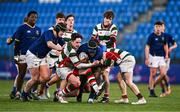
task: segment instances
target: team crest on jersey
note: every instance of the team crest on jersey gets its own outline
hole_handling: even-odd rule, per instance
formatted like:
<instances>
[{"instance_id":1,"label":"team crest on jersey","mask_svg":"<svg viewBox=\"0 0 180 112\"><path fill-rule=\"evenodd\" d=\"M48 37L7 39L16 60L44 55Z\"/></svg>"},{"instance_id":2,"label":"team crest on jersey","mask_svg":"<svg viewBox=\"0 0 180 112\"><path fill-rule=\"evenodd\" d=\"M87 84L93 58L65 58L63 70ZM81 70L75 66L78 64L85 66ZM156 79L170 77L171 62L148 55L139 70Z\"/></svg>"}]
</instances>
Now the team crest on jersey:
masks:
<instances>
[{"instance_id":1,"label":"team crest on jersey","mask_svg":"<svg viewBox=\"0 0 180 112\"><path fill-rule=\"evenodd\" d=\"M36 34L39 35L40 34L38 30L36 30Z\"/></svg>"},{"instance_id":2,"label":"team crest on jersey","mask_svg":"<svg viewBox=\"0 0 180 112\"><path fill-rule=\"evenodd\" d=\"M67 36L67 33L66 32L62 35Z\"/></svg>"},{"instance_id":3,"label":"team crest on jersey","mask_svg":"<svg viewBox=\"0 0 180 112\"><path fill-rule=\"evenodd\" d=\"M31 31L29 30L27 30L27 33L31 33Z\"/></svg>"},{"instance_id":4,"label":"team crest on jersey","mask_svg":"<svg viewBox=\"0 0 180 112\"><path fill-rule=\"evenodd\" d=\"M163 42L165 40L163 36L162 38Z\"/></svg>"},{"instance_id":5,"label":"team crest on jersey","mask_svg":"<svg viewBox=\"0 0 180 112\"><path fill-rule=\"evenodd\" d=\"M106 31L105 34L107 36L111 35L110 34L110 31Z\"/></svg>"},{"instance_id":6,"label":"team crest on jersey","mask_svg":"<svg viewBox=\"0 0 180 112\"><path fill-rule=\"evenodd\" d=\"M116 35L117 33L117 31L116 31L112 34Z\"/></svg>"}]
</instances>

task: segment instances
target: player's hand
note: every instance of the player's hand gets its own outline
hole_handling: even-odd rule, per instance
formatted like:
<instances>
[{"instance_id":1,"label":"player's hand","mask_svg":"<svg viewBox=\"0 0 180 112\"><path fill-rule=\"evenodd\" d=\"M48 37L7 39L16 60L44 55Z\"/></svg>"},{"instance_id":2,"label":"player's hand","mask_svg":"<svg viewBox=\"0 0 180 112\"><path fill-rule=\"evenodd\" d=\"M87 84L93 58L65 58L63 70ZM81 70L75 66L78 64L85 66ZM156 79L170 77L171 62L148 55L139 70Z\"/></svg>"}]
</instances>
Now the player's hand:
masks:
<instances>
[{"instance_id":1,"label":"player's hand","mask_svg":"<svg viewBox=\"0 0 180 112\"><path fill-rule=\"evenodd\" d=\"M100 61L97 60L93 62L94 67L95 66L100 64Z\"/></svg>"},{"instance_id":2,"label":"player's hand","mask_svg":"<svg viewBox=\"0 0 180 112\"><path fill-rule=\"evenodd\" d=\"M61 53L61 51L55 51L56 56L59 56Z\"/></svg>"},{"instance_id":3,"label":"player's hand","mask_svg":"<svg viewBox=\"0 0 180 112\"><path fill-rule=\"evenodd\" d=\"M101 66L102 65L104 64L104 60L102 58L100 61Z\"/></svg>"},{"instance_id":4,"label":"player's hand","mask_svg":"<svg viewBox=\"0 0 180 112\"><path fill-rule=\"evenodd\" d=\"M55 46L57 46L57 50L60 51L62 51L64 47L65 46L62 46L58 44Z\"/></svg>"},{"instance_id":5,"label":"player's hand","mask_svg":"<svg viewBox=\"0 0 180 112\"><path fill-rule=\"evenodd\" d=\"M12 42L12 38L8 37L10 38L7 38L6 42L9 46Z\"/></svg>"},{"instance_id":6,"label":"player's hand","mask_svg":"<svg viewBox=\"0 0 180 112\"><path fill-rule=\"evenodd\" d=\"M165 60L168 60L169 56L167 54L165 57Z\"/></svg>"},{"instance_id":7,"label":"player's hand","mask_svg":"<svg viewBox=\"0 0 180 112\"><path fill-rule=\"evenodd\" d=\"M105 41L100 41L100 43L99 41L100 45L106 46L106 45Z\"/></svg>"},{"instance_id":8,"label":"player's hand","mask_svg":"<svg viewBox=\"0 0 180 112\"><path fill-rule=\"evenodd\" d=\"M169 48L168 51L168 53L171 53L172 49L173 48Z\"/></svg>"},{"instance_id":9,"label":"player's hand","mask_svg":"<svg viewBox=\"0 0 180 112\"><path fill-rule=\"evenodd\" d=\"M149 63L150 63L148 58L146 60L145 58L145 63L148 67Z\"/></svg>"}]
</instances>

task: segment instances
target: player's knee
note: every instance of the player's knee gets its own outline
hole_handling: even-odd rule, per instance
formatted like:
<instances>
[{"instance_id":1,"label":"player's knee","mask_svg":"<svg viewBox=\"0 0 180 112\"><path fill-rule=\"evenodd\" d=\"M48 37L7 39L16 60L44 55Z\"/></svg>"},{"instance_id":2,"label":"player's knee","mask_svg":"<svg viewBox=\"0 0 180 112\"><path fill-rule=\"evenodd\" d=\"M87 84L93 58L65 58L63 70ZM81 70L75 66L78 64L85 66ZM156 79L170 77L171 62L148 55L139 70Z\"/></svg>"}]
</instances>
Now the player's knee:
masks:
<instances>
[{"instance_id":1,"label":"player's knee","mask_svg":"<svg viewBox=\"0 0 180 112\"><path fill-rule=\"evenodd\" d=\"M18 78L22 80L24 79L25 75L26 74L21 74L23 73L19 74L18 73Z\"/></svg>"},{"instance_id":2,"label":"player's knee","mask_svg":"<svg viewBox=\"0 0 180 112\"><path fill-rule=\"evenodd\" d=\"M81 84L80 80L76 80L73 84L75 88L79 88Z\"/></svg>"},{"instance_id":3,"label":"player's knee","mask_svg":"<svg viewBox=\"0 0 180 112\"><path fill-rule=\"evenodd\" d=\"M41 76L39 80L42 84L43 83L46 82L50 80L50 77L47 75L43 76Z\"/></svg>"},{"instance_id":4,"label":"player's knee","mask_svg":"<svg viewBox=\"0 0 180 112\"><path fill-rule=\"evenodd\" d=\"M111 85L110 84L110 81L108 80L105 81L107 86Z\"/></svg>"},{"instance_id":5,"label":"player's knee","mask_svg":"<svg viewBox=\"0 0 180 112\"><path fill-rule=\"evenodd\" d=\"M130 81L126 80L126 84L129 86L130 86L134 83L131 81Z\"/></svg>"},{"instance_id":6,"label":"player's knee","mask_svg":"<svg viewBox=\"0 0 180 112\"><path fill-rule=\"evenodd\" d=\"M120 83L122 81L119 75L116 76L118 77L116 77L118 82Z\"/></svg>"},{"instance_id":7,"label":"player's knee","mask_svg":"<svg viewBox=\"0 0 180 112\"><path fill-rule=\"evenodd\" d=\"M37 77L33 77L31 78L33 82L38 82L39 80L39 78Z\"/></svg>"},{"instance_id":8,"label":"player's knee","mask_svg":"<svg viewBox=\"0 0 180 112\"><path fill-rule=\"evenodd\" d=\"M80 87L81 83L79 79L76 84L77 86L75 87Z\"/></svg>"}]
</instances>

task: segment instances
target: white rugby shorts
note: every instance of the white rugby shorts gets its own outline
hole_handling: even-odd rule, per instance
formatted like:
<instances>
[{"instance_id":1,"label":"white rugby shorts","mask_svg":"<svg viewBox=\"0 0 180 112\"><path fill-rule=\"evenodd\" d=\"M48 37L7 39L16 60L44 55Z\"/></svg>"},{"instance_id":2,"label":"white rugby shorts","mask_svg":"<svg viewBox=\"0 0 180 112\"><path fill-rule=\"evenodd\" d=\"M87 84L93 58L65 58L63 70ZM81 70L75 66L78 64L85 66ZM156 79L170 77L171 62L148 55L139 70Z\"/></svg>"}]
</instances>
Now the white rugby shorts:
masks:
<instances>
[{"instance_id":1,"label":"white rugby shorts","mask_svg":"<svg viewBox=\"0 0 180 112\"><path fill-rule=\"evenodd\" d=\"M165 58L162 56L152 56L150 53L149 56L149 60L150 62L149 67L158 68L159 67L166 66Z\"/></svg>"},{"instance_id":2,"label":"white rugby shorts","mask_svg":"<svg viewBox=\"0 0 180 112\"><path fill-rule=\"evenodd\" d=\"M47 62L46 57L41 59L39 58L28 50L26 54L26 59L28 67L29 68L35 68L43 65L47 65Z\"/></svg>"}]
</instances>

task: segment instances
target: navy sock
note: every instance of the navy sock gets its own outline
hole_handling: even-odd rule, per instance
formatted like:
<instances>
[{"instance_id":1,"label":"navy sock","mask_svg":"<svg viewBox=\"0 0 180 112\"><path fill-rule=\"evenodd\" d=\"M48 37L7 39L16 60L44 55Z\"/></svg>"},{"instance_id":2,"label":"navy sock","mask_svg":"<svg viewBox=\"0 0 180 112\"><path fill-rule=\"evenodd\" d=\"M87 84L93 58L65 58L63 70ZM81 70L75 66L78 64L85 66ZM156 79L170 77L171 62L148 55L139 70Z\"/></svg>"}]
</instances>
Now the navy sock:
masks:
<instances>
[{"instance_id":1,"label":"navy sock","mask_svg":"<svg viewBox=\"0 0 180 112\"><path fill-rule=\"evenodd\" d=\"M165 89L163 87L161 90L162 93L165 93Z\"/></svg>"},{"instance_id":2,"label":"navy sock","mask_svg":"<svg viewBox=\"0 0 180 112\"><path fill-rule=\"evenodd\" d=\"M24 91L23 89L22 96L27 97L28 97L29 93L28 92L24 92Z\"/></svg>"},{"instance_id":3,"label":"navy sock","mask_svg":"<svg viewBox=\"0 0 180 112\"><path fill-rule=\"evenodd\" d=\"M171 83L167 82L165 83L166 87L169 87L171 85L169 84Z\"/></svg>"},{"instance_id":4,"label":"navy sock","mask_svg":"<svg viewBox=\"0 0 180 112\"><path fill-rule=\"evenodd\" d=\"M154 89L150 89L150 94L152 95L156 94L154 92Z\"/></svg>"},{"instance_id":5,"label":"navy sock","mask_svg":"<svg viewBox=\"0 0 180 112\"><path fill-rule=\"evenodd\" d=\"M13 86L12 91L14 93L16 93L17 90L15 86Z\"/></svg>"},{"instance_id":6,"label":"navy sock","mask_svg":"<svg viewBox=\"0 0 180 112\"><path fill-rule=\"evenodd\" d=\"M90 92L89 98L94 99L96 94L94 93L96 92Z\"/></svg>"}]
</instances>

